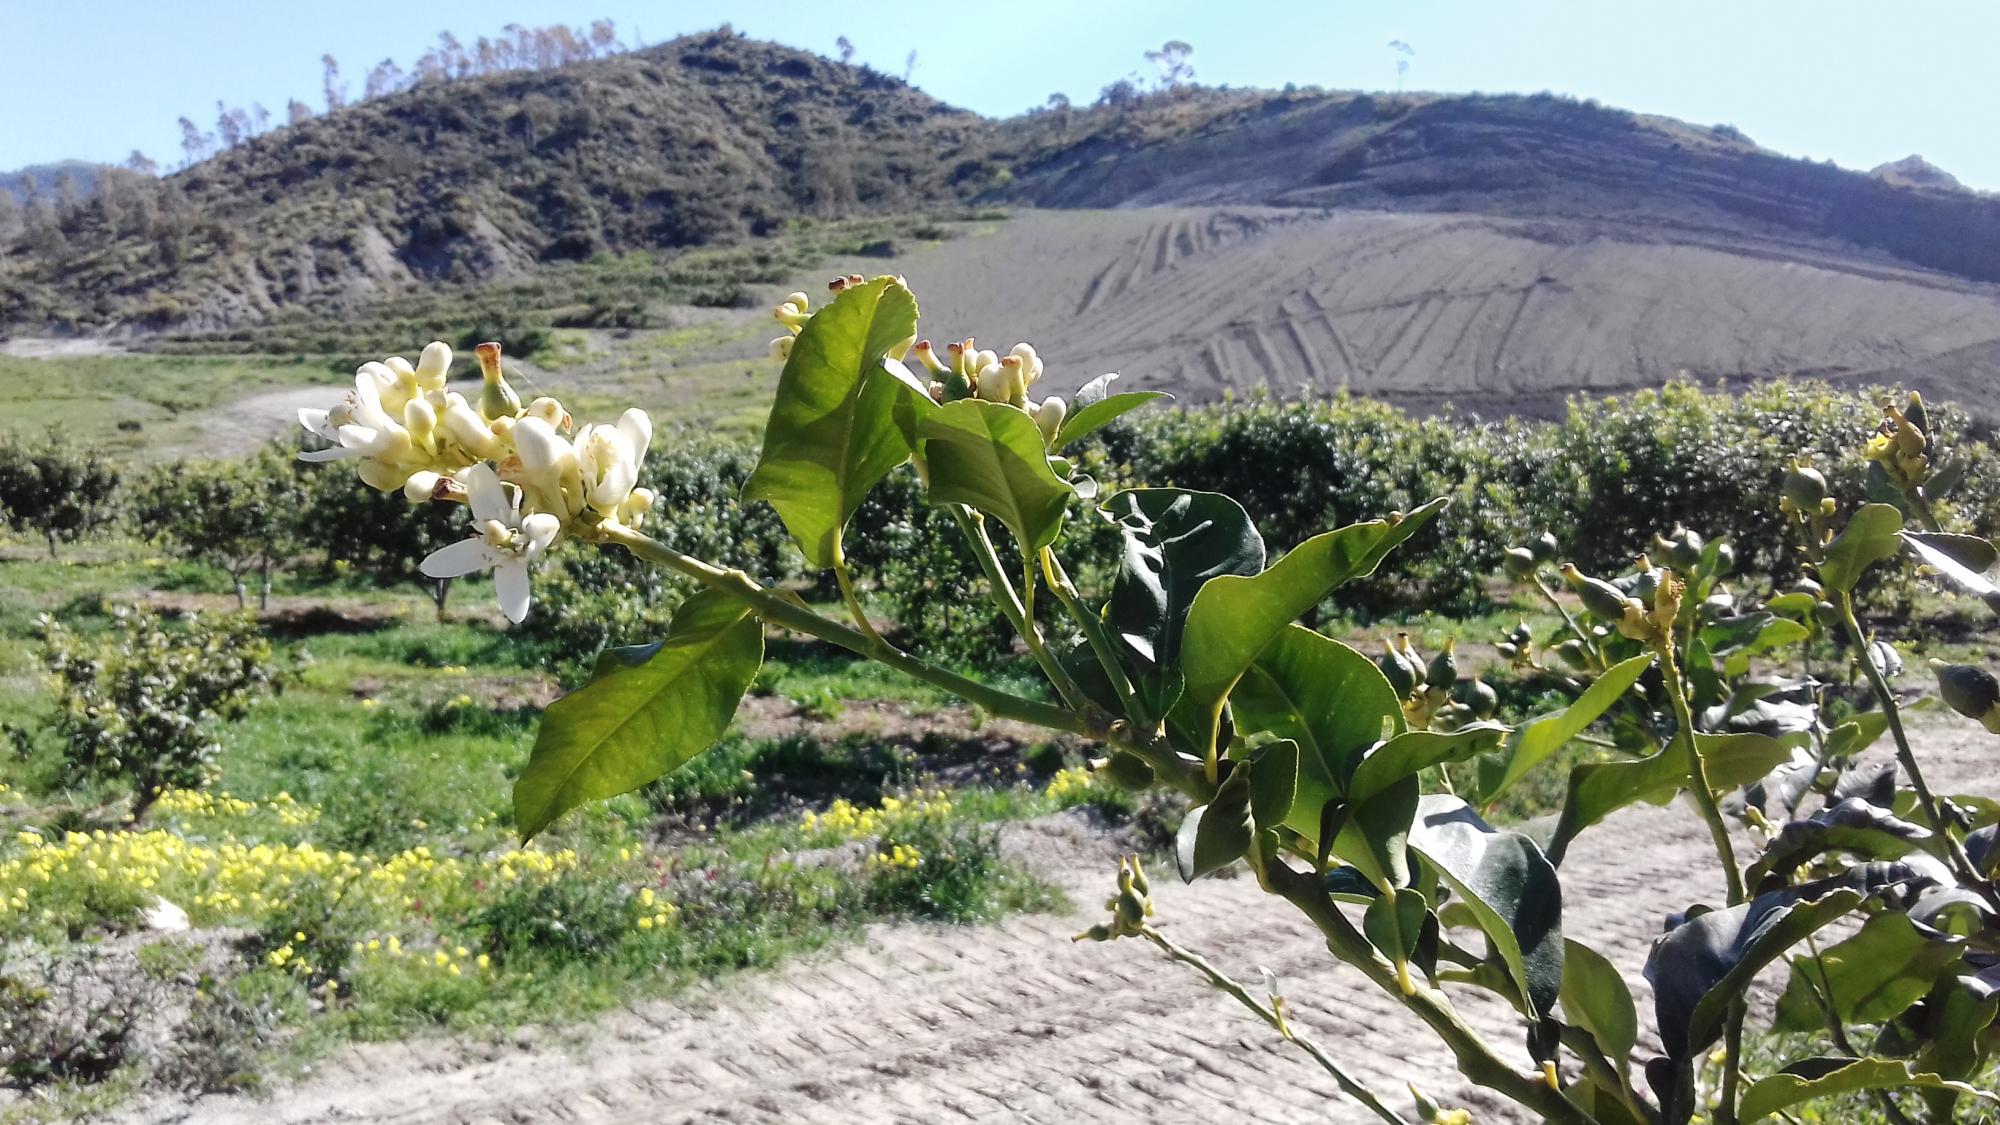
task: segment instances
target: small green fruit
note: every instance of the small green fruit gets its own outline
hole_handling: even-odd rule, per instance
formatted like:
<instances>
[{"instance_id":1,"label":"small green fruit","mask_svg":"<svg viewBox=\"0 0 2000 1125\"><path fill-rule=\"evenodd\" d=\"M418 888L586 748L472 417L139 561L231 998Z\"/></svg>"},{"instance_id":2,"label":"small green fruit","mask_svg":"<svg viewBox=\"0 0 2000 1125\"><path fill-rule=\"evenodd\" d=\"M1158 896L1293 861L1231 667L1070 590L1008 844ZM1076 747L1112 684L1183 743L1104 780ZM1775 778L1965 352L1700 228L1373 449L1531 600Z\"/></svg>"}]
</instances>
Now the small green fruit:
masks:
<instances>
[{"instance_id":1,"label":"small green fruit","mask_svg":"<svg viewBox=\"0 0 2000 1125\"><path fill-rule=\"evenodd\" d=\"M1104 775L1116 786L1127 791L1138 792L1148 788L1155 782L1155 773L1150 764L1133 754L1121 751L1113 751L1104 770Z\"/></svg>"},{"instance_id":2,"label":"small green fruit","mask_svg":"<svg viewBox=\"0 0 2000 1125\"><path fill-rule=\"evenodd\" d=\"M1559 544L1551 532L1545 530L1527 545L1538 561L1545 563L1553 562L1561 553Z\"/></svg>"},{"instance_id":3,"label":"small green fruit","mask_svg":"<svg viewBox=\"0 0 2000 1125\"><path fill-rule=\"evenodd\" d=\"M1940 696L1948 706L1962 715L1978 721L1991 732L2000 733L2000 681L1984 669L1968 665L1954 665L1933 659L1932 665L1938 680Z\"/></svg>"},{"instance_id":4,"label":"small green fruit","mask_svg":"<svg viewBox=\"0 0 2000 1125\"><path fill-rule=\"evenodd\" d=\"M1503 552L1502 565L1504 572L1516 580L1525 580L1532 576L1542 563L1531 550L1523 547L1510 547Z\"/></svg>"}]
</instances>

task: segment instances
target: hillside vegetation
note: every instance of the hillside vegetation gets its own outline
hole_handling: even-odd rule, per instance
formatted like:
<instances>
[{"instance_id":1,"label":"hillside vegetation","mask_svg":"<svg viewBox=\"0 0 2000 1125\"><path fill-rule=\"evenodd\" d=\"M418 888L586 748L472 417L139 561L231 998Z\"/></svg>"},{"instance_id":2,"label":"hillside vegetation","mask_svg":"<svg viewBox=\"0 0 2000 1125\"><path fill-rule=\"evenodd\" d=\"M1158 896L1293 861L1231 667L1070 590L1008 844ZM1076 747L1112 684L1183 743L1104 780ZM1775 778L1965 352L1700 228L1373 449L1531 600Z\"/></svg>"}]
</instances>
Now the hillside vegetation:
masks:
<instances>
[{"instance_id":1,"label":"hillside vegetation","mask_svg":"<svg viewBox=\"0 0 2000 1125\"><path fill-rule=\"evenodd\" d=\"M1390 96L1183 87L995 121L945 105L894 77L720 30L633 52L552 69L421 84L255 137L156 185L121 179L116 190L19 226L0 266L0 332L203 331L261 321L288 306L336 311L420 285L476 286L611 252L669 250L774 234L796 218L925 212L992 200L1060 208L1232 204L1472 213L1584 220L1645 218L1678 230L1718 230L1850 250L1976 279L2000 277L2000 203L1966 192L1910 185L1765 153L1728 127L1699 128L1557 98Z\"/></svg>"}]
</instances>

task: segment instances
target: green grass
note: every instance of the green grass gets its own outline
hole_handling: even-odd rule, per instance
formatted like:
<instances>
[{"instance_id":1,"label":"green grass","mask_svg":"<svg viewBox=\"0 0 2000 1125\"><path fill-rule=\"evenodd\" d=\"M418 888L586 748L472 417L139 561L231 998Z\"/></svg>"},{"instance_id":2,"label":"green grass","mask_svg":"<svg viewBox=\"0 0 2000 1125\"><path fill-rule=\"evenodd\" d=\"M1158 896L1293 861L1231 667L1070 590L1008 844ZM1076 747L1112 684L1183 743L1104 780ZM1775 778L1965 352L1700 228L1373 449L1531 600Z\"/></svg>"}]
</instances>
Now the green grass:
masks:
<instances>
[{"instance_id":1,"label":"green grass","mask_svg":"<svg viewBox=\"0 0 2000 1125\"><path fill-rule=\"evenodd\" d=\"M58 427L74 440L125 456L165 448L200 448L204 410L264 391L330 383L338 378L334 364L300 357L252 359L238 357L134 354L47 359L0 357L0 430L27 435Z\"/></svg>"}]
</instances>

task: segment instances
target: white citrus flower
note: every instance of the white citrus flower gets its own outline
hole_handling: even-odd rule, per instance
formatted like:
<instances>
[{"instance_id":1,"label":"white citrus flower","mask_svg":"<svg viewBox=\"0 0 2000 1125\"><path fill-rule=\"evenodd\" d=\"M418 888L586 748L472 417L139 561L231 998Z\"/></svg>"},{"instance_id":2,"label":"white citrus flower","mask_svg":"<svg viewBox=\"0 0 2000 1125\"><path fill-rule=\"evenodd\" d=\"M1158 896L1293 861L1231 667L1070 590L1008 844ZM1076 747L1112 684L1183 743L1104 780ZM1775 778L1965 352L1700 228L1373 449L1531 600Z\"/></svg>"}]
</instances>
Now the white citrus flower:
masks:
<instances>
[{"instance_id":1,"label":"white citrus flower","mask_svg":"<svg viewBox=\"0 0 2000 1125\"><path fill-rule=\"evenodd\" d=\"M575 450L585 498L591 507L604 514L616 516L636 485L640 468L649 445L653 427L649 417L642 409L630 408L613 424L586 425L577 433Z\"/></svg>"},{"instance_id":2,"label":"white citrus flower","mask_svg":"<svg viewBox=\"0 0 2000 1125\"><path fill-rule=\"evenodd\" d=\"M526 494L526 505L530 510L554 514L565 524L584 507L583 484L574 447L540 416L524 415L515 421L510 431L515 453L501 464L501 477L521 487Z\"/></svg>"},{"instance_id":3,"label":"white citrus flower","mask_svg":"<svg viewBox=\"0 0 2000 1125\"><path fill-rule=\"evenodd\" d=\"M490 467L481 463L464 472L463 479L476 535L433 552L419 565L422 573L433 578L453 578L483 570L492 570L496 592L502 612L513 623L524 621L531 603L530 565L553 545L561 531L562 521L550 513L540 512L522 516L519 503Z\"/></svg>"}]
</instances>

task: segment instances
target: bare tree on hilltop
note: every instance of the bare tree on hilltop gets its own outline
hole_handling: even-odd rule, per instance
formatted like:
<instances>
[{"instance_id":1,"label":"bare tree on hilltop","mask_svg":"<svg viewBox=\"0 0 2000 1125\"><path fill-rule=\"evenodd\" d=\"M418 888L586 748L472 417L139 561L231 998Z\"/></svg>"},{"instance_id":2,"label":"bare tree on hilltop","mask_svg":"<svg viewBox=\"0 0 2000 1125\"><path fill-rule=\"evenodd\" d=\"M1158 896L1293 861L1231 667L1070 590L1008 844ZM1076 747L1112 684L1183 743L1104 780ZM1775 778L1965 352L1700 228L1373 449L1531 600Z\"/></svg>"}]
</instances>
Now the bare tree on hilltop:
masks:
<instances>
[{"instance_id":1,"label":"bare tree on hilltop","mask_svg":"<svg viewBox=\"0 0 2000 1125\"><path fill-rule=\"evenodd\" d=\"M1194 48L1186 42L1171 39L1157 50L1147 51L1144 56L1158 71L1157 88L1161 90L1173 90L1191 84L1197 75L1190 59Z\"/></svg>"}]
</instances>

